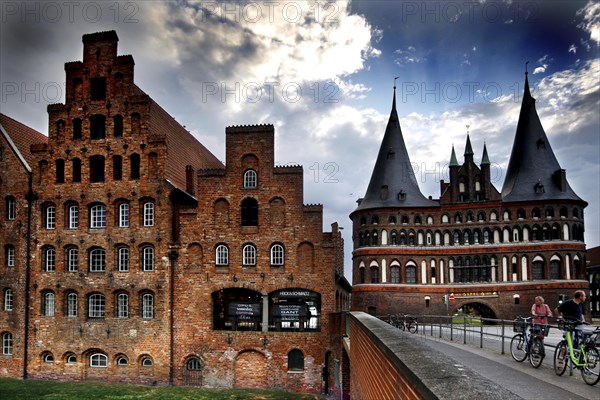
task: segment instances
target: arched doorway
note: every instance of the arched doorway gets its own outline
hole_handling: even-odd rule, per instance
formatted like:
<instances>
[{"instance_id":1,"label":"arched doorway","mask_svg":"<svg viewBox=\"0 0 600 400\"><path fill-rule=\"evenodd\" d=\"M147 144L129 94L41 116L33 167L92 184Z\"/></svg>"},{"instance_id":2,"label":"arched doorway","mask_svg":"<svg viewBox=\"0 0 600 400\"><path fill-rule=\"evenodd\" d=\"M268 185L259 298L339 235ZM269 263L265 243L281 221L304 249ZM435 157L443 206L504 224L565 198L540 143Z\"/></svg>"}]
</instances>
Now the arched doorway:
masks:
<instances>
[{"instance_id":1,"label":"arched doorway","mask_svg":"<svg viewBox=\"0 0 600 400\"><path fill-rule=\"evenodd\" d=\"M199 358L195 357L191 357L186 360L184 367L183 376L183 381L184 385L189 386L202 386L203 382L203 372L204 366L202 362Z\"/></svg>"},{"instance_id":2,"label":"arched doorway","mask_svg":"<svg viewBox=\"0 0 600 400\"><path fill-rule=\"evenodd\" d=\"M236 359L234 365L234 388L267 388L267 369L266 358L262 353L255 351L246 351L239 354Z\"/></svg>"},{"instance_id":3,"label":"arched doorway","mask_svg":"<svg viewBox=\"0 0 600 400\"><path fill-rule=\"evenodd\" d=\"M483 303L477 302L469 302L461 305L458 309L459 310L466 314L469 314L483 318L490 319L498 319L495 311L487 305Z\"/></svg>"}]
</instances>

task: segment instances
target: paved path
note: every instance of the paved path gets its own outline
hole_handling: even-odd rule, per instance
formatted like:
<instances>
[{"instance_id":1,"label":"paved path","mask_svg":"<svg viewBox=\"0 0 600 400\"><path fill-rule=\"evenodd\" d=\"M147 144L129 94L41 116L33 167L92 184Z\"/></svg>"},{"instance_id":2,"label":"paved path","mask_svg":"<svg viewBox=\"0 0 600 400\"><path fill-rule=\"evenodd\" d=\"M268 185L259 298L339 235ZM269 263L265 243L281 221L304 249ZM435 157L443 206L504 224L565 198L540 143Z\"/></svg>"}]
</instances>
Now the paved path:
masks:
<instances>
[{"instance_id":1,"label":"paved path","mask_svg":"<svg viewBox=\"0 0 600 400\"><path fill-rule=\"evenodd\" d=\"M470 369L499 384L524 399L541 400L600 400L600 383L596 386L589 386L583 381L579 370L573 370L573 376L569 376L568 369L563 376L556 376L552 366L552 360L554 349L550 348L542 366L537 369L533 368L527 360L522 363L515 362L509 354L509 340L505 347L506 354L502 355L500 351L500 338L497 339L497 349L486 347L482 349L477 346L462 343L462 338L459 343L446 341L441 339L424 335L412 335L417 340L421 340L431 347L444 353L457 362L451 366L443 366L443 368L450 368L463 369L466 374L472 373ZM545 339L551 344L555 344L562 338L559 332Z\"/></svg>"}]
</instances>

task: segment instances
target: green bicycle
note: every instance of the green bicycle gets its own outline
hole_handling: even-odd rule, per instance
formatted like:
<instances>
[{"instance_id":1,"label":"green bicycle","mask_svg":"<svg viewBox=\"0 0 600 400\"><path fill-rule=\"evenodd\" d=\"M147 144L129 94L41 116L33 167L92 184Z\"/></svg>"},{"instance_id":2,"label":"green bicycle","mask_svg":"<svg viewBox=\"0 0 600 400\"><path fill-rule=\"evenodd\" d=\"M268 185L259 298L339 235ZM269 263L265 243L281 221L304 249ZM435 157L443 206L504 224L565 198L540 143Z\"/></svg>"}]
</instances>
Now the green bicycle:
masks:
<instances>
[{"instance_id":1,"label":"green bicycle","mask_svg":"<svg viewBox=\"0 0 600 400\"><path fill-rule=\"evenodd\" d=\"M575 321L558 320L558 328L566 333L563 334L564 339L556 346L554 357L554 367L555 373L559 376L563 375L570 361L575 368L580 369L582 377L586 384L591 385L595 385L600 379L600 354L592 337L596 335L600 332L600 328L597 328L593 331L581 331L579 341L579 348L574 348L573 341L573 335L579 322Z\"/></svg>"}]
</instances>

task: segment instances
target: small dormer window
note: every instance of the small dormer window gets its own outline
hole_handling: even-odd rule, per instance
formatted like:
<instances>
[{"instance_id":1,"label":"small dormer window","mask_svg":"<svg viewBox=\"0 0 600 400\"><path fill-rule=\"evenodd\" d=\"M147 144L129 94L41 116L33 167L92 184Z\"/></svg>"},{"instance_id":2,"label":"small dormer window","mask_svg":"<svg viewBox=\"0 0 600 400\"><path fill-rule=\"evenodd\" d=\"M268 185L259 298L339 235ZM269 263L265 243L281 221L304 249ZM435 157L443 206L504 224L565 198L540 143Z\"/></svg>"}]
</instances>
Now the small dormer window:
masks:
<instances>
[{"instance_id":1,"label":"small dormer window","mask_svg":"<svg viewBox=\"0 0 600 400\"><path fill-rule=\"evenodd\" d=\"M381 193L380 194L381 200L387 200L389 195L388 186L386 185L382 185L381 189Z\"/></svg>"},{"instance_id":2,"label":"small dormer window","mask_svg":"<svg viewBox=\"0 0 600 400\"><path fill-rule=\"evenodd\" d=\"M535 191L536 194L540 194L545 193L544 185L539 181L538 182L534 187Z\"/></svg>"},{"instance_id":3,"label":"small dormer window","mask_svg":"<svg viewBox=\"0 0 600 400\"><path fill-rule=\"evenodd\" d=\"M544 149L546 148L545 141L541 138L539 138L536 143L537 147L537 149Z\"/></svg>"},{"instance_id":4,"label":"small dormer window","mask_svg":"<svg viewBox=\"0 0 600 400\"><path fill-rule=\"evenodd\" d=\"M403 201L407 200L406 199L406 192L402 189L398 194L398 200Z\"/></svg>"},{"instance_id":5,"label":"small dormer window","mask_svg":"<svg viewBox=\"0 0 600 400\"><path fill-rule=\"evenodd\" d=\"M395 153L393 149L391 147L388 151L387 155L387 159L390 160L396 159L395 158Z\"/></svg>"}]
</instances>

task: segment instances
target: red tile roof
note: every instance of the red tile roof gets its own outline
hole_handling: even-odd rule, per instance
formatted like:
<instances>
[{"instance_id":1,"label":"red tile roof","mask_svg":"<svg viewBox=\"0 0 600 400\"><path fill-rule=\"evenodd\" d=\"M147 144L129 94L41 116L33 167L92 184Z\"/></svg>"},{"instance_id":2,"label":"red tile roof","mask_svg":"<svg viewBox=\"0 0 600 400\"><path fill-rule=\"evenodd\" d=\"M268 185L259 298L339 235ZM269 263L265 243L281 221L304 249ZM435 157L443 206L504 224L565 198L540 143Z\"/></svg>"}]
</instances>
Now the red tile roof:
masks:
<instances>
[{"instance_id":1,"label":"red tile roof","mask_svg":"<svg viewBox=\"0 0 600 400\"><path fill-rule=\"evenodd\" d=\"M41 133L7 116L3 114L0 114L0 123L25 160L31 168L34 158L30 150L31 144L48 143L48 137Z\"/></svg>"}]
</instances>

